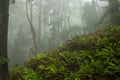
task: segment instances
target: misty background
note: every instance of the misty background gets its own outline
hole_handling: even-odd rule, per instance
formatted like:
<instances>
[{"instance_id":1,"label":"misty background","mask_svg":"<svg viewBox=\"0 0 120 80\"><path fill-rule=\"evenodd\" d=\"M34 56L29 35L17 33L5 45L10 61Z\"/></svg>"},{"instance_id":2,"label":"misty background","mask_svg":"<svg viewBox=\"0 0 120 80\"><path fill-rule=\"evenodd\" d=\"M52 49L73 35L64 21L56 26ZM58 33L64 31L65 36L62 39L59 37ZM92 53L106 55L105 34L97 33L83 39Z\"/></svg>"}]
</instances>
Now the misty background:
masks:
<instances>
[{"instance_id":1,"label":"misty background","mask_svg":"<svg viewBox=\"0 0 120 80\"><path fill-rule=\"evenodd\" d=\"M9 65L12 67L16 65L21 64L26 60L31 57L39 53L56 48L75 35L81 35L94 32L95 31L98 29L99 29L108 24L106 21L107 19L108 18L104 19L102 23L100 23L101 18L104 14L106 11L107 6L108 8L108 2L103 0L104 1L94 0L16 0L15 4L10 5L9 16L9 23L8 42L8 53L10 61Z\"/></svg>"}]
</instances>

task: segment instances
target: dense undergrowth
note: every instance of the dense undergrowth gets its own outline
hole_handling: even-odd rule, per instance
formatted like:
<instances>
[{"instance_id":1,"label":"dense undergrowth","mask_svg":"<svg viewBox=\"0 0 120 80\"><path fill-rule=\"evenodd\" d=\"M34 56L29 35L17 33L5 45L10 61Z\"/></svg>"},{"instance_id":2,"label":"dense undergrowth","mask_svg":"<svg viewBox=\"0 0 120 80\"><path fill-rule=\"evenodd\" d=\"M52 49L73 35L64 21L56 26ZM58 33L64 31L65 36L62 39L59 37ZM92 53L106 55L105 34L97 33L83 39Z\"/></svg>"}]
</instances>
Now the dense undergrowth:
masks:
<instances>
[{"instance_id":1,"label":"dense undergrowth","mask_svg":"<svg viewBox=\"0 0 120 80\"><path fill-rule=\"evenodd\" d=\"M39 54L36 56L27 61L25 64L21 65L18 66L11 70L11 80L120 80L120 26L110 26L112 27L108 27L102 30L100 30L94 33L82 36L76 36L70 40L66 42L63 46L60 47L55 50L50 51L46 52L43 54Z\"/></svg>"}]
</instances>

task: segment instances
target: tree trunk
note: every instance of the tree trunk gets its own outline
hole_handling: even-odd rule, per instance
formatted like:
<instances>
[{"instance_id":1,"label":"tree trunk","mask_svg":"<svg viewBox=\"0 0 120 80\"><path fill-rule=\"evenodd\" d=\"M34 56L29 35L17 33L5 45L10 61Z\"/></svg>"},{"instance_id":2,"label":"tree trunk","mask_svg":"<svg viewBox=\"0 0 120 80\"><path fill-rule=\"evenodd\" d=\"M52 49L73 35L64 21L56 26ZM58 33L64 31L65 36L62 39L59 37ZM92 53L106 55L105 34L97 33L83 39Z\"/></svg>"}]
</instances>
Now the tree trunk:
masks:
<instances>
[{"instance_id":1,"label":"tree trunk","mask_svg":"<svg viewBox=\"0 0 120 80\"><path fill-rule=\"evenodd\" d=\"M97 17L95 17L98 22L99 16L98 12L99 8L97 4L97 0L92 0L92 5L94 13L94 15ZM97 9L98 7L98 11Z\"/></svg>"},{"instance_id":2,"label":"tree trunk","mask_svg":"<svg viewBox=\"0 0 120 80\"><path fill-rule=\"evenodd\" d=\"M120 25L120 15L119 6L120 8L118 0L109 0L109 8L110 20L110 24L113 25Z\"/></svg>"},{"instance_id":3,"label":"tree trunk","mask_svg":"<svg viewBox=\"0 0 120 80\"><path fill-rule=\"evenodd\" d=\"M38 23L38 29L37 33L38 31L37 36L37 49L40 53L40 47L41 43L40 42L42 36L42 32L43 22L42 24L43 18L43 11L44 9L43 0L39 0L40 3L39 8Z\"/></svg>"},{"instance_id":4,"label":"tree trunk","mask_svg":"<svg viewBox=\"0 0 120 80\"><path fill-rule=\"evenodd\" d=\"M31 50L34 55L36 55L38 51L37 48L37 43L35 30L33 24L33 13L32 15L33 8L32 10L33 6L31 1L30 4L30 10L28 10L28 4L29 0L26 0L26 14L28 22L30 26L30 30L32 34L33 46L33 48ZM29 13L30 11L30 15L29 17Z\"/></svg>"},{"instance_id":5,"label":"tree trunk","mask_svg":"<svg viewBox=\"0 0 120 80\"><path fill-rule=\"evenodd\" d=\"M7 55L7 42L8 28L8 18L9 14L8 16L9 10L9 0L0 0L0 57L8 58ZM0 77L2 80L9 80L9 74L8 67L8 63L3 63L5 64L1 64Z\"/></svg>"}]
</instances>

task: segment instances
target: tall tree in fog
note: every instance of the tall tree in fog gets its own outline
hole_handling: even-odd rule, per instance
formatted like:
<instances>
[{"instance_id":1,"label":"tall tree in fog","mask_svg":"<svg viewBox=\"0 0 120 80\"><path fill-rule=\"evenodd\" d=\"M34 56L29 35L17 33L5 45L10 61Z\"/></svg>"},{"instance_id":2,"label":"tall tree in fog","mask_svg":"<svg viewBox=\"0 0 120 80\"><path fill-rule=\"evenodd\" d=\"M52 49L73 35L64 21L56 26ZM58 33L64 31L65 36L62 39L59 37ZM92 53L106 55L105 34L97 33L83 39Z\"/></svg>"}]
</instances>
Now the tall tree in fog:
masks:
<instances>
[{"instance_id":1,"label":"tall tree in fog","mask_svg":"<svg viewBox=\"0 0 120 80\"><path fill-rule=\"evenodd\" d=\"M33 39L32 43L33 41L33 47L31 49L32 53L35 54L36 54L38 50L37 49L37 44L36 35L33 23L33 11L32 13L33 9L33 6L32 1L34 0L26 0L26 11L27 19L29 23L30 29L32 36L32 41Z\"/></svg>"},{"instance_id":2,"label":"tall tree in fog","mask_svg":"<svg viewBox=\"0 0 120 80\"><path fill-rule=\"evenodd\" d=\"M119 0L109 0L109 9L110 19L110 23L113 25L120 25L120 5L118 1Z\"/></svg>"},{"instance_id":3,"label":"tall tree in fog","mask_svg":"<svg viewBox=\"0 0 120 80\"><path fill-rule=\"evenodd\" d=\"M25 26L20 25L17 32L15 36L14 45L13 43L12 55L11 53L12 57L11 62L13 65L9 65L11 66L23 63L26 59L26 58L30 57L30 53L31 53L28 49L30 49L31 45L31 41L29 40L31 40L29 35L28 32L26 32ZM28 55L25 53L29 53Z\"/></svg>"},{"instance_id":4,"label":"tall tree in fog","mask_svg":"<svg viewBox=\"0 0 120 80\"><path fill-rule=\"evenodd\" d=\"M8 20L9 6L9 0L0 0L0 57L7 58L8 58L7 55L7 42L8 28ZM0 68L1 66L0 71L0 76L1 80L9 80L8 64L9 63L3 63L5 64L0 64Z\"/></svg>"},{"instance_id":5,"label":"tall tree in fog","mask_svg":"<svg viewBox=\"0 0 120 80\"><path fill-rule=\"evenodd\" d=\"M86 2L83 7L83 15L84 21L86 26L84 28L85 32L88 32L86 33L91 32L92 32L97 29L96 24L95 26L96 22L97 24L98 16L94 14L94 12L93 5L92 5L88 2Z\"/></svg>"},{"instance_id":6,"label":"tall tree in fog","mask_svg":"<svg viewBox=\"0 0 120 80\"><path fill-rule=\"evenodd\" d=\"M99 18L99 13L100 9L98 4L98 0L92 0L92 5L94 14L97 19Z\"/></svg>"},{"instance_id":7,"label":"tall tree in fog","mask_svg":"<svg viewBox=\"0 0 120 80\"><path fill-rule=\"evenodd\" d=\"M80 10L81 22L81 26L85 27L83 26L85 26L85 22L83 16L83 10L82 3L83 5L83 0L80 0Z\"/></svg>"},{"instance_id":8,"label":"tall tree in fog","mask_svg":"<svg viewBox=\"0 0 120 80\"><path fill-rule=\"evenodd\" d=\"M39 10L38 14L39 12L38 17L38 24L37 37L37 49L39 52L41 43L42 30L43 24L43 20L44 16L43 18L44 14L43 16L44 7L43 3L44 1L43 0L39 0L39 7L38 5L39 9Z\"/></svg>"},{"instance_id":9,"label":"tall tree in fog","mask_svg":"<svg viewBox=\"0 0 120 80\"><path fill-rule=\"evenodd\" d=\"M51 0L46 0L46 4L47 3L45 6L44 11L45 9L44 14L45 14L44 19L46 25L48 25L47 29L51 30L50 31L49 40L49 44L50 42L51 47L55 47L59 45L61 42L61 40L60 35L62 30L63 32L63 30L68 28L68 30L71 25L70 22L70 18L71 14L69 4L69 0L60 0L58 4L58 0L53 0L49 1Z\"/></svg>"},{"instance_id":10,"label":"tall tree in fog","mask_svg":"<svg viewBox=\"0 0 120 80\"><path fill-rule=\"evenodd\" d=\"M109 25L107 24L112 25L120 25L120 6L119 2L120 4L119 0L105 0L103 1L108 1L108 8L106 12L106 14L105 12L101 20L100 19L100 23L104 24L105 25ZM99 0L102 1L104 0Z\"/></svg>"}]
</instances>

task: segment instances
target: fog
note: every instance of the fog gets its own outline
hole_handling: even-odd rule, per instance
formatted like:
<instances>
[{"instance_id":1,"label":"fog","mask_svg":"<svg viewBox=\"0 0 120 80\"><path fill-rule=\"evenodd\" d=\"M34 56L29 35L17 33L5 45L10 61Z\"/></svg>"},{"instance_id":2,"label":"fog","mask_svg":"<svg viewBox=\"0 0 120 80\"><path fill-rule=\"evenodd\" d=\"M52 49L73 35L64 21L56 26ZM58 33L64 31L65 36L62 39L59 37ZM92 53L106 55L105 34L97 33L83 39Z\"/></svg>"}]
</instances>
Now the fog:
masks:
<instances>
[{"instance_id":1,"label":"fog","mask_svg":"<svg viewBox=\"0 0 120 80\"><path fill-rule=\"evenodd\" d=\"M8 42L8 53L10 61L9 66L12 67L16 65L24 63L25 61L26 60L33 56L37 55L36 54L44 52L48 50L55 49L66 41L70 39L72 38L70 37L77 35L81 35L94 32L95 31L108 24L105 22L99 23L102 16L103 16L107 6L108 6L108 2L107 1L91 0L26 0L16 0L15 4L11 4L10 6L9 13L9 23ZM95 1L97 2L92 2Z\"/></svg>"}]
</instances>

